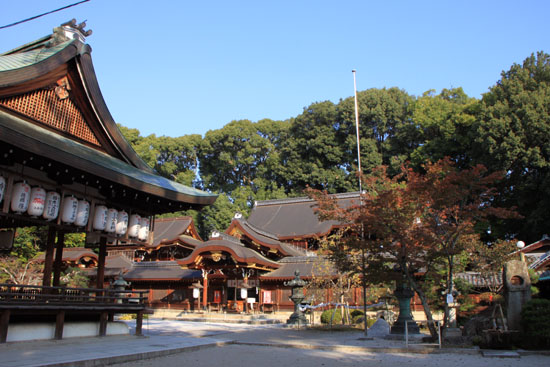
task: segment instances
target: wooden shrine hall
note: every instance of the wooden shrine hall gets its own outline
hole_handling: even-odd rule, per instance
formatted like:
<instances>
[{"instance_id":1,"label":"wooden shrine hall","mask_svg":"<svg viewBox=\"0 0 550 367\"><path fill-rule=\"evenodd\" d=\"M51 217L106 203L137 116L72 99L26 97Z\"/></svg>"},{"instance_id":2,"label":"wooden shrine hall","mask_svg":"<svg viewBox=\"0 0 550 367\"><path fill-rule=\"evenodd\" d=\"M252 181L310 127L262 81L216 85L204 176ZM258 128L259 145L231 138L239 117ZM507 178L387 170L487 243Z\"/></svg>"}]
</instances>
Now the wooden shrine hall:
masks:
<instances>
[{"instance_id":1,"label":"wooden shrine hall","mask_svg":"<svg viewBox=\"0 0 550 367\"><path fill-rule=\"evenodd\" d=\"M146 309L140 292L133 292L132 297L121 299L127 292L103 288L107 243L130 241L145 246L151 241L155 215L194 208L199 209L214 202L216 195L185 186L160 176L142 161L119 131L103 99L93 67L90 47L84 39L92 33L73 20L54 29L52 34L0 55L0 249L10 249L16 227L45 226L49 227L44 262L42 286L0 284L0 342L6 342L10 323L33 321L55 322L55 338L62 338L64 321L85 319L99 322L99 335L105 335L107 322L116 313L133 313L138 315L137 333L141 333L141 318ZM99 248L95 289L86 289L59 287L65 233L85 232L87 247Z\"/></svg>"}]
</instances>

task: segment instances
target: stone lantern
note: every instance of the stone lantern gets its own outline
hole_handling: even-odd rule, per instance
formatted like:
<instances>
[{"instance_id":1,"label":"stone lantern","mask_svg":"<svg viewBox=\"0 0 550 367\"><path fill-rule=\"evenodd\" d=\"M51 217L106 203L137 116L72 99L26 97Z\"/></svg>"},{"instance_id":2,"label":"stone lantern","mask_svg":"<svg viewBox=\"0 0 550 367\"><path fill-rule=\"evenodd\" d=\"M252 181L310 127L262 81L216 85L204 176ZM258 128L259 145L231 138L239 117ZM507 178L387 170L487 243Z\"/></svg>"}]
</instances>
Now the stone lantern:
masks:
<instances>
[{"instance_id":1,"label":"stone lantern","mask_svg":"<svg viewBox=\"0 0 550 367\"><path fill-rule=\"evenodd\" d=\"M410 305L410 300L414 295L414 291L409 287L408 282L406 282L404 278L402 281L397 284L395 289L394 294L398 301L399 307L399 314L397 319L391 328L391 334L405 334L405 326L407 324L408 334L420 334L419 326L414 321L411 310Z\"/></svg>"},{"instance_id":2,"label":"stone lantern","mask_svg":"<svg viewBox=\"0 0 550 367\"><path fill-rule=\"evenodd\" d=\"M117 297L116 303L122 303L123 293L121 292L127 289L125 288L131 284L123 278L123 274L121 270L116 279L112 284L113 289L119 292L116 293L116 299Z\"/></svg>"},{"instance_id":3,"label":"stone lantern","mask_svg":"<svg viewBox=\"0 0 550 367\"><path fill-rule=\"evenodd\" d=\"M287 324L292 325L306 325L308 322L300 308L300 304L301 304L305 297L303 291L306 282L300 279L299 273L300 274L299 270L295 270L295 278L288 282L284 282L284 286L289 286L293 289L290 298L294 303L294 311L287 321Z\"/></svg>"}]
</instances>

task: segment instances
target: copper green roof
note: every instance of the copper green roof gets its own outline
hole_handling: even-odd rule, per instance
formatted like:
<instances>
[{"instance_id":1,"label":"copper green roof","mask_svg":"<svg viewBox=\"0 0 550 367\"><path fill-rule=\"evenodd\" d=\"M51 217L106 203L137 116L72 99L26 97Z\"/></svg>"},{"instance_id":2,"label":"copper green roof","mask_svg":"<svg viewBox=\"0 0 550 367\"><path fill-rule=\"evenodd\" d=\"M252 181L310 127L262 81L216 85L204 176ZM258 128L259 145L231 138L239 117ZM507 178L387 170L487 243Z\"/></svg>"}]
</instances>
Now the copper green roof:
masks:
<instances>
[{"instance_id":1,"label":"copper green roof","mask_svg":"<svg viewBox=\"0 0 550 367\"><path fill-rule=\"evenodd\" d=\"M70 40L49 48L42 48L20 53L15 53L7 55L0 55L0 72L18 69L33 65L41 62L56 54L64 49L75 40Z\"/></svg>"}]
</instances>

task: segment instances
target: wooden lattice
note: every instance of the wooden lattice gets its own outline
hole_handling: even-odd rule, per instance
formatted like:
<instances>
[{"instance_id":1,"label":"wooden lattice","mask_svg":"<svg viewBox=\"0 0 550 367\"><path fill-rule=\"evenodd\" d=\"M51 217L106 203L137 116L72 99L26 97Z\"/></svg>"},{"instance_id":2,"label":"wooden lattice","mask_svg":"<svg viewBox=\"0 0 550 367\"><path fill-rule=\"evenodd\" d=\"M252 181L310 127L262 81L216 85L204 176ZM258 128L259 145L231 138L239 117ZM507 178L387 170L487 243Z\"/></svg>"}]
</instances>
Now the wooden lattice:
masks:
<instances>
[{"instance_id":1,"label":"wooden lattice","mask_svg":"<svg viewBox=\"0 0 550 367\"><path fill-rule=\"evenodd\" d=\"M0 99L0 105L20 113L32 119L72 135L78 138L98 146L100 145L98 140L83 117L79 109L70 98L60 99L53 89L42 89L5 99Z\"/></svg>"}]
</instances>

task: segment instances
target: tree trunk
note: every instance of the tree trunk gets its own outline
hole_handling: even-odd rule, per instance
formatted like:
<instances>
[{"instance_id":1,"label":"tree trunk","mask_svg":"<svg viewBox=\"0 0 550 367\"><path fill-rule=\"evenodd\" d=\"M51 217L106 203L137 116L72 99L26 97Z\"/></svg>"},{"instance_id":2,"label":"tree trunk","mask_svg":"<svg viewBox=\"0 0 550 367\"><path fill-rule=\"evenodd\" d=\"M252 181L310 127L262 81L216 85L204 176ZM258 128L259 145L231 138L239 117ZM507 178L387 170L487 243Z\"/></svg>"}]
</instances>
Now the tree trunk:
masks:
<instances>
[{"instance_id":1,"label":"tree trunk","mask_svg":"<svg viewBox=\"0 0 550 367\"><path fill-rule=\"evenodd\" d=\"M437 338L437 331L435 327L434 321L429 304L428 303L427 298L422 290L413 279L409 278L410 283L415 292L417 293L421 301L424 311L426 317L428 321L428 327L430 334L433 339Z\"/></svg>"}]
</instances>

